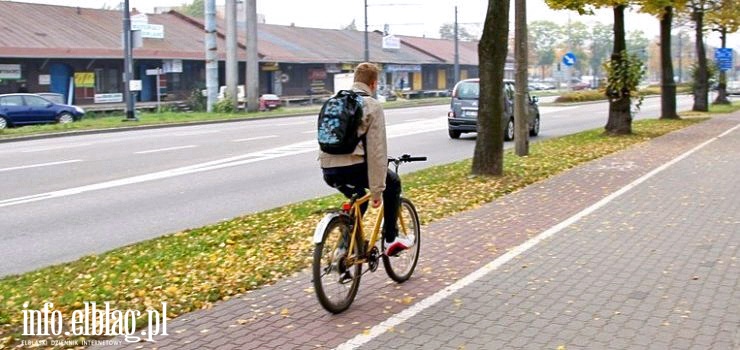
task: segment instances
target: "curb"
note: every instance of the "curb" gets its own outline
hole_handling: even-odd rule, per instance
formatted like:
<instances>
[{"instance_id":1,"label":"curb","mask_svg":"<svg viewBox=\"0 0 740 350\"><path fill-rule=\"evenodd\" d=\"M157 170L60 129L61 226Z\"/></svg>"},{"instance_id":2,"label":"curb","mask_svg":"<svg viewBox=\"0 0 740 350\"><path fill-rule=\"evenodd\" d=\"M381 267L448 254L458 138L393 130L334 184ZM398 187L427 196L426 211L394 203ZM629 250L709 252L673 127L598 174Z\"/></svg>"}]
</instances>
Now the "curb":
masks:
<instances>
[{"instance_id":1,"label":"curb","mask_svg":"<svg viewBox=\"0 0 740 350\"><path fill-rule=\"evenodd\" d=\"M259 117L246 117L230 119L221 119L205 121L200 121L160 124L125 127L73 131L53 133L46 133L35 135L0 138L0 144L5 143L27 141L66 137L114 133L121 132L179 127L219 124L282 118L289 118L310 116L315 114L305 114L298 114L276 115ZM412 106L403 106L384 108L384 110L436 106L445 105L449 103L425 103Z\"/></svg>"}]
</instances>

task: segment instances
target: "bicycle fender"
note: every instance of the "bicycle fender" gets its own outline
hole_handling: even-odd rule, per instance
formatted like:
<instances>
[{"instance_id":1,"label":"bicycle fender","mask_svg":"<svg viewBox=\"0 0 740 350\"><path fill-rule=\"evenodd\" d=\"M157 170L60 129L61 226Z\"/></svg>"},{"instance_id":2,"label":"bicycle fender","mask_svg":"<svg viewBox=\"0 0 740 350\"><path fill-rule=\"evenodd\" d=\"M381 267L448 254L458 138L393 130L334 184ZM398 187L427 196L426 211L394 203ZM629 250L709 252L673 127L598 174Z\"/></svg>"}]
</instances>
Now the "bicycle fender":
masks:
<instances>
[{"instance_id":1,"label":"bicycle fender","mask_svg":"<svg viewBox=\"0 0 740 350\"><path fill-rule=\"evenodd\" d=\"M316 227L313 237L313 243L317 244L322 243L323 235L327 227L331 220L342 215L341 213L332 213L325 215Z\"/></svg>"}]
</instances>

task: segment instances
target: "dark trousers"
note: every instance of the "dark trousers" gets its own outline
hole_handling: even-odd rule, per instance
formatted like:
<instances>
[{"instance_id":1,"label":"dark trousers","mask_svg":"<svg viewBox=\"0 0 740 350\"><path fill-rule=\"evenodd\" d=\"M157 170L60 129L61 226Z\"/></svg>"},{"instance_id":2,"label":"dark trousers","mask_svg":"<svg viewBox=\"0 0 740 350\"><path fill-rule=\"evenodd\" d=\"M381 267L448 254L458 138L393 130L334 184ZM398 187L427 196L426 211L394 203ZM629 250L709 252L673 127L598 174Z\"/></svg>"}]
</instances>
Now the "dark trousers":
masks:
<instances>
[{"instance_id":1,"label":"dark trousers","mask_svg":"<svg viewBox=\"0 0 740 350\"><path fill-rule=\"evenodd\" d=\"M330 186L337 189L348 198L356 194L360 197L364 195L369 187L367 169L367 164L363 163L345 167L327 168L322 169L325 182ZM383 229L386 242L392 242L396 237L398 233L398 228L396 223L400 205L401 183L399 176L394 172L388 169L386 179L386 187L382 195L384 204L384 222ZM367 207L367 202L362 209L363 213Z\"/></svg>"}]
</instances>

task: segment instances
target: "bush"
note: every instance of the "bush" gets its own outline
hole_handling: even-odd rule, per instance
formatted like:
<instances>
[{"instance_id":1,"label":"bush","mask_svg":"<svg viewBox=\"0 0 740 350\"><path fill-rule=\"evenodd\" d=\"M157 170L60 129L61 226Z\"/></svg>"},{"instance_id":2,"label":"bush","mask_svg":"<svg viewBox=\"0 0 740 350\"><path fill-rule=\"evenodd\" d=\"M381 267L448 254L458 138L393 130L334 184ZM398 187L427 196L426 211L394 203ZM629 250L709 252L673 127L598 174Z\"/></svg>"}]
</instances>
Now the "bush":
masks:
<instances>
[{"instance_id":1,"label":"bush","mask_svg":"<svg viewBox=\"0 0 740 350\"><path fill-rule=\"evenodd\" d=\"M585 90L581 91L566 92L560 95L555 101L557 103L580 102L593 101L605 100L607 98L603 90Z\"/></svg>"},{"instance_id":2,"label":"bush","mask_svg":"<svg viewBox=\"0 0 740 350\"><path fill-rule=\"evenodd\" d=\"M197 87L192 90L190 95L187 100L188 105L192 111L199 112L205 111L207 108L207 97L203 95L201 88Z\"/></svg>"},{"instance_id":3,"label":"bush","mask_svg":"<svg viewBox=\"0 0 740 350\"><path fill-rule=\"evenodd\" d=\"M236 112L236 109L231 100L228 96L229 95L225 94L223 99L220 100L216 102L213 106L213 111L217 113L227 113L231 114Z\"/></svg>"}]
</instances>

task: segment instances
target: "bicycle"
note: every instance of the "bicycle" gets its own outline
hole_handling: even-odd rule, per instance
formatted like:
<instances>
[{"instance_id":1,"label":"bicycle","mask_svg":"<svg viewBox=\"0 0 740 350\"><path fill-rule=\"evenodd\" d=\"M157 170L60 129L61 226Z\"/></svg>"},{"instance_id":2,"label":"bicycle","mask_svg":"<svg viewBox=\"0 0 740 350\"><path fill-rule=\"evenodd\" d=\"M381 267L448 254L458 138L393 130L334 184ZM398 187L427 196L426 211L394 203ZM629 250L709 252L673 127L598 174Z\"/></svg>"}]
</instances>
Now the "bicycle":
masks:
<instances>
[{"instance_id":1,"label":"bicycle","mask_svg":"<svg viewBox=\"0 0 740 350\"><path fill-rule=\"evenodd\" d=\"M369 271L376 271L381 260L389 277L398 283L403 283L411 277L418 261L421 240L419 218L413 203L402 195L398 218L399 226L399 234L410 238L414 243L411 247L392 257L385 255L385 241L379 234L383 220L383 204L379 208L370 237L366 239L362 221L363 217L362 205L371 201L371 193L361 197L353 196L348 203L344 203L341 210L327 214L317 225L313 239L315 245L313 257L313 282L315 291L320 304L328 311L336 314L345 311L352 303L358 291L360 280L363 274ZM400 164L419 161L426 161L427 157L413 157L407 154L397 158L389 158L389 164L394 164L396 173ZM361 266L368 263L368 269L363 273Z\"/></svg>"}]
</instances>

